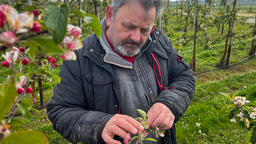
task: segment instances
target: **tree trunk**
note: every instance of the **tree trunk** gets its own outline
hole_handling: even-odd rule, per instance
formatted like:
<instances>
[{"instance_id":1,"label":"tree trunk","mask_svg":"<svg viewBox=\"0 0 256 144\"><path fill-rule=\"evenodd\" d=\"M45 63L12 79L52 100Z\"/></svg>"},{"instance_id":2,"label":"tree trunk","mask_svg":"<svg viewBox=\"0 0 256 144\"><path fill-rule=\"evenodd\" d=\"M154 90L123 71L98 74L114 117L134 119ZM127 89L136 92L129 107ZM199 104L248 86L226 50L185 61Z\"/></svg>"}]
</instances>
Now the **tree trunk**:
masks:
<instances>
[{"instance_id":1,"label":"tree trunk","mask_svg":"<svg viewBox=\"0 0 256 144\"><path fill-rule=\"evenodd\" d=\"M96 0L94 0L94 5L95 15L98 19L100 21L99 11L99 7Z\"/></svg>"},{"instance_id":2,"label":"tree trunk","mask_svg":"<svg viewBox=\"0 0 256 144\"><path fill-rule=\"evenodd\" d=\"M187 32L188 23L190 11L190 0L187 0L188 4L187 2L188 6L188 9L187 13L186 22L184 30L184 32Z\"/></svg>"},{"instance_id":3,"label":"tree trunk","mask_svg":"<svg viewBox=\"0 0 256 144\"><path fill-rule=\"evenodd\" d=\"M256 50L256 15L255 17L255 21L254 28L253 37L254 39L252 41L252 45L251 49L249 53L250 56L254 54L255 54Z\"/></svg>"},{"instance_id":4,"label":"tree trunk","mask_svg":"<svg viewBox=\"0 0 256 144\"><path fill-rule=\"evenodd\" d=\"M11 0L8 0L8 3L11 7Z\"/></svg>"},{"instance_id":5,"label":"tree trunk","mask_svg":"<svg viewBox=\"0 0 256 144\"><path fill-rule=\"evenodd\" d=\"M177 19L177 23L179 23L178 8L178 0L176 0L176 13Z\"/></svg>"},{"instance_id":6,"label":"tree trunk","mask_svg":"<svg viewBox=\"0 0 256 144\"><path fill-rule=\"evenodd\" d=\"M205 0L204 8L205 7L207 7L207 0Z\"/></svg>"},{"instance_id":7,"label":"tree trunk","mask_svg":"<svg viewBox=\"0 0 256 144\"><path fill-rule=\"evenodd\" d=\"M31 0L27 0L29 6L32 5Z\"/></svg>"},{"instance_id":8,"label":"tree trunk","mask_svg":"<svg viewBox=\"0 0 256 144\"><path fill-rule=\"evenodd\" d=\"M196 59L196 44L197 34L196 36L197 28L197 13L198 15L197 10L197 6L198 0L194 0L194 45L193 54L192 61L190 67L193 71L195 71Z\"/></svg>"},{"instance_id":9,"label":"tree trunk","mask_svg":"<svg viewBox=\"0 0 256 144\"><path fill-rule=\"evenodd\" d=\"M44 106L44 102L43 91L42 84L42 80L39 74L38 76L38 84L39 88L40 100L41 107Z\"/></svg>"},{"instance_id":10,"label":"tree trunk","mask_svg":"<svg viewBox=\"0 0 256 144\"><path fill-rule=\"evenodd\" d=\"M232 30L230 39L228 53L227 58L226 65L229 65L230 56L231 54L232 40L234 32L235 21L234 16L235 18L236 13L234 12L237 5L237 0L234 0L232 14L233 19L232 26Z\"/></svg>"},{"instance_id":11,"label":"tree trunk","mask_svg":"<svg viewBox=\"0 0 256 144\"><path fill-rule=\"evenodd\" d=\"M222 22L222 28L221 35L223 35L224 27L224 22ZM225 0L224 1L224 13L226 9L226 7L227 1Z\"/></svg>"},{"instance_id":12,"label":"tree trunk","mask_svg":"<svg viewBox=\"0 0 256 144\"><path fill-rule=\"evenodd\" d=\"M181 2L181 9L180 20L180 24L182 24L183 11L183 0Z\"/></svg>"},{"instance_id":13,"label":"tree trunk","mask_svg":"<svg viewBox=\"0 0 256 144\"><path fill-rule=\"evenodd\" d=\"M162 29L162 16L158 18L157 23L157 27L158 29Z\"/></svg>"}]
</instances>

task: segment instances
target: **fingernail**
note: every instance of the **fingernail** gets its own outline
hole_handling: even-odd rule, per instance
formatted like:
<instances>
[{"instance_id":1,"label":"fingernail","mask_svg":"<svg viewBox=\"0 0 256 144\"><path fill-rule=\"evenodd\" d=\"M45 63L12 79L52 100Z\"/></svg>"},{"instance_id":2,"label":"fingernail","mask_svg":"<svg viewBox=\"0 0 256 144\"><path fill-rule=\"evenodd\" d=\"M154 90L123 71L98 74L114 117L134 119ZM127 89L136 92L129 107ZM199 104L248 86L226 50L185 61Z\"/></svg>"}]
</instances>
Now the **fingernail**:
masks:
<instances>
[{"instance_id":1,"label":"fingernail","mask_svg":"<svg viewBox=\"0 0 256 144\"><path fill-rule=\"evenodd\" d=\"M137 132L137 129L133 129L132 132L134 134L138 133ZM128 137L128 139L129 139L129 138Z\"/></svg>"},{"instance_id":2,"label":"fingernail","mask_svg":"<svg viewBox=\"0 0 256 144\"><path fill-rule=\"evenodd\" d=\"M129 140L130 138L130 136L128 134L125 139Z\"/></svg>"},{"instance_id":3,"label":"fingernail","mask_svg":"<svg viewBox=\"0 0 256 144\"><path fill-rule=\"evenodd\" d=\"M144 127L142 126L139 127L141 128L139 129L144 130Z\"/></svg>"}]
</instances>

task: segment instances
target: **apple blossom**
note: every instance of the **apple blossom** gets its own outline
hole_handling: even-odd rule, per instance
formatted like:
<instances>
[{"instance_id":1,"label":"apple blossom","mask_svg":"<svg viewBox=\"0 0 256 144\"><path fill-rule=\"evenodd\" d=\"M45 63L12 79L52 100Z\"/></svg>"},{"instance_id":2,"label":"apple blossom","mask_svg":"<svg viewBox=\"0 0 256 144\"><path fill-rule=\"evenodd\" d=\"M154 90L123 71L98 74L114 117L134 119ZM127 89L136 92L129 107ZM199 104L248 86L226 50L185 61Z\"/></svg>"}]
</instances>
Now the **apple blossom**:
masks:
<instances>
[{"instance_id":1,"label":"apple blossom","mask_svg":"<svg viewBox=\"0 0 256 144\"><path fill-rule=\"evenodd\" d=\"M7 122L3 121L2 121L0 125L0 134L4 135L3 136L3 138L5 138L10 135L11 132L10 132L9 128L11 127L13 127L5 123Z\"/></svg>"},{"instance_id":2,"label":"apple blossom","mask_svg":"<svg viewBox=\"0 0 256 144\"><path fill-rule=\"evenodd\" d=\"M75 26L68 24L67 27L67 31L70 32Z\"/></svg>"},{"instance_id":3,"label":"apple blossom","mask_svg":"<svg viewBox=\"0 0 256 144\"><path fill-rule=\"evenodd\" d=\"M9 67L10 63L7 61L3 62L2 61L2 65L5 67Z\"/></svg>"},{"instance_id":4,"label":"apple blossom","mask_svg":"<svg viewBox=\"0 0 256 144\"><path fill-rule=\"evenodd\" d=\"M2 55L8 63L12 63L13 60L14 64L18 59L20 53L19 49L18 49L15 47L13 47L13 51L7 52L6 51L5 55Z\"/></svg>"},{"instance_id":5,"label":"apple blossom","mask_svg":"<svg viewBox=\"0 0 256 144\"><path fill-rule=\"evenodd\" d=\"M50 62L52 61L52 57L49 56L48 59L49 63Z\"/></svg>"},{"instance_id":6,"label":"apple blossom","mask_svg":"<svg viewBox=\"0 0 256 144\"><path fill-rule=\"evenodd\" d=\"M0 41L8 45L9 46L13 45L17 40L17 39L13 32L9 31L5 31L7 32L3 32L0 36Z\"/></svg>"},{"instance_id":7,"label":"apple blossom","mask_svg":"<svg viewBox=\"0 0 256 144\"><path fill-rule=\"evenodd\" d=\"M0 26L1 28L4 27L4 20L0 18Z\"/></svg>"},{"instance_id":8,"label":"apple blossom","mask_svg":"<svg viewBox=\"0 0 256 144\"><path fill-rule=\"evenodd\" d=\"M55 63L54 65L57 69L58 66L59 65Z\"/></svg>"},{"instance_id":9,"label":"apple blossom","mask_svg":"<svg viewBox=\"0 0 256 144\"><path fill-rule=\"evenodd\" d=\"M26 93L31 93L32 92L32 88L30 87L26 89Z\"/></svg>"},{"instance_id":10,"label":"apple blossom","mask_svg":"<svg viewBox=\"0 0 256 144\"><path fill-rule=\"evenodd\" d=\"M70 35L75 37L79 37L82 31L81 28L76 26L77 27L72 28L70 32Z\"/></svg>"},{"instance_id":11,"label":"apple blossom","mask_svg":"<svg viewBox=\"0 0 256 144\"><path fill-rule=\"evenodd\" d=\"M40 32L42 27L38 22L34 22L33 26L34 27L30 30L37 33Z\"/></svg>"},{"instance_id":12,"label":"apple blossom","mask_svg":"<svg viewBox=\"0 0 256 144\"><path fill-rule=\"evenodd\" d=\"M70 52L65 52L64 55L62 55L59 57L63 60L76 60L76 56L74 52L72 51L68 51Z\"/></svg>"},{"instance_id":13,"label":"apple blossom","mask_svg":"<svg viewBox=\"0 0 256 144\"><path fill-rule=\"evenodd\" d=\"M52 59L51 63L54 64L56 63L56 59L54 59L56 58Z\"/></svg>"},{"instance_id":14,"label":"apple blossom","mask_svg":"<svg viewBox=\"0 0 256 144\"><path fill-rule=\"evenodd\" d=\"M39 15L38 14L38 10L33 10L32 12L34 15L35 16Z\"/></svg>"},{"instance_id":15,"label":"apple blossom","mask_svg":"<svg viewBox=\"0 0 256 144\"><path fill-rule=\"evenodd\" d=\"M19 48L20 52L25 52L25 49L22 47Z\"/></svg>"},{"instance_id":16,"label":"apple blossom","mask_svg":"<svg viewBox=\"0 0 256 144\"><path fill-rule=\"evenodd\" d=\"M22 64L25 65L27 65L29 62L27 58L26 58L22 60Z\"/></svg>"},{"instance_id":17,"label":"apple blossom","mask_svg":"<svg viewBox=\"0 0 256 144\"><path fill-rule=\"evenodd\" d=\"M68 48L70 51L74 51L75 49L75 44L74 43L70 43L68 44Z\"/></svg>"},{"instance_id":18,"label":"apple blossom","mask_svg":"<svg viewBox=\"0 0 256 144\"><path fill-rule=\"evenodd\" d=\"M63 40L63 41L64 44L68 44L72 42L70 38L67 36L65 36Z\"/></svg>"}]
</instances>

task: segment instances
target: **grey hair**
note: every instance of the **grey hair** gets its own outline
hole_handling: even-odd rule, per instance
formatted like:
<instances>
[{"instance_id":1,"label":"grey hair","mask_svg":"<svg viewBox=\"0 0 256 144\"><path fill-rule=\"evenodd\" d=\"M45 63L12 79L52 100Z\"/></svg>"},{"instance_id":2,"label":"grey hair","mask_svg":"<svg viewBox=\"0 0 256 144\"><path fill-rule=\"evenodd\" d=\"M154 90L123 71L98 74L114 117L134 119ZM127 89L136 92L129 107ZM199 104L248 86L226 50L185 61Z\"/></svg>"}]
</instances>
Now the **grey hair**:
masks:
<instances>
[{"instance_id":1,"label":"grey hair","mask_svg":"<svg viewBox=\"0 0 256 144\"><path fill-rule=\"evenodd\" d=\"M147 17L147 13L151 8L155 7L156 11L155 20L159 18L162 14L163 10L163 6L164 6L163 0L113 0L112 3L113 10L113 14L112 19L114 19L116 13L119 9L121 7L125 5L130 3L130 6L133 2L137 2L145 9L145 13Z\"/></svg>"}]
</instances>

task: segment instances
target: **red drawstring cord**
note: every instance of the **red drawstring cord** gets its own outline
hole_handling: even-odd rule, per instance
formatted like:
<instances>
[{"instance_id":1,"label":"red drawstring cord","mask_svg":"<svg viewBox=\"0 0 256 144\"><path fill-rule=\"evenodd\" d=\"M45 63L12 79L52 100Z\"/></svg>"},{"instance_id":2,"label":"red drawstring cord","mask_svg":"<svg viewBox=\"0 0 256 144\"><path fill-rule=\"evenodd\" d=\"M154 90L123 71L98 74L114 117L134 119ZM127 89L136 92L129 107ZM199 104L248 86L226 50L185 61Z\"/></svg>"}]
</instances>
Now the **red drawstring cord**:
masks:
<instances>
[{"instance_id":1,"label":"red drawstring cord","mask_svg":"<svg viewBox=\"0 0 256 144\"><path fill-rule=\"evenodd\" d=\"M163 90L163 84L161 72L160 67L153 53L151 53L151 55L154 61L153 63L155 74L159 88L161 89L159 90ZM161 80L161 81L160 83L157 75L155 63L157 64L157 69L158 69Z\"/></svg>"}]
</instances>

